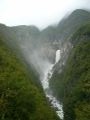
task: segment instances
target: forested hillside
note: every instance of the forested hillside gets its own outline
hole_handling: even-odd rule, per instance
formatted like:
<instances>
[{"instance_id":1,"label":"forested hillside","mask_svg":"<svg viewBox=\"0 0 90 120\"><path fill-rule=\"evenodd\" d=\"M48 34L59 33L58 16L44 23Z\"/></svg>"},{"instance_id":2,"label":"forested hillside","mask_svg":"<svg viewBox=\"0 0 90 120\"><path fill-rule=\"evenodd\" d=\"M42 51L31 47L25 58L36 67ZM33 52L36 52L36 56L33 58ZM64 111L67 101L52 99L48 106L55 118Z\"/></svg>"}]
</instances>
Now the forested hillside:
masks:
<instances>
[{"instance_id":1,"label":"forested hillside","mask_svg":"<svg viewBox=\"0 0 90 120\"><path fill-rule=\"evenodd\" d=\"M88 23L89 24L85 25L78 30L72 37L71 39L70 37L70 42L71 42L73 46L72 50L71 50L67 61L66 64L63 69L61 73L56 72L55 71L53 75L50 83L53 90L54 90L54 94L56 94L58 99L62 100L64 108L64 119L67 120L89 120L90 118L90 53L90 24Z\"/></svg>"},{"instance_id":2,"label":"forested hillside","mask_svg":"<svg viewBox=\"0 0 90 120\"><path fill-rule=\"evenodd\" d=\"M36 80L36 77L34 75L34 71L30 71L30 68L28 72L27 73L27 68L20 61L12 51L12 50L8 48L6 44L1 40L4 39L0 37L0 120L58 120L58 119L54 112L49 106L48 102L47 102L43 92L41 89L34 84L34 77Z\"/></svg>"}]
</instances>

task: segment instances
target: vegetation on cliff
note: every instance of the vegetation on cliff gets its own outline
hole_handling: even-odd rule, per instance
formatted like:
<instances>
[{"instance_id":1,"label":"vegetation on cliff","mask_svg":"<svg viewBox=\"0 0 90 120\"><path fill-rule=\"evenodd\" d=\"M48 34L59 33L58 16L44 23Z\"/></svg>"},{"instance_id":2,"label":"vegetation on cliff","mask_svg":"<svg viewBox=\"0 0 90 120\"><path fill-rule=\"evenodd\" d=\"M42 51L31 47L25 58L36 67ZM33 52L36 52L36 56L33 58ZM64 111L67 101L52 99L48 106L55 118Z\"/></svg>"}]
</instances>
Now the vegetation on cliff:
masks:
<instances>
[{"instance_id":1,"label":"vegetation on cliff","mask_svg":"<svg viewBox=\"0 0 90 120\"><path fill-rule=\"evenodd\" d=\"M70 40L73 45L72 51L71 51L66 64L62 72L60 73L54 73L52 78L51 81L51 86L53 90L54 88L54 93L58 95L56 96L60 99L62 99L64 107L64 114L65 120L89 120L90 118L90 53L90 24L87 24L79 29L73 36Z\"/></svg>"},{"instance_id":2,"label":"vegetation on cliff","mask_svg":"<svg viewBox=\"0 0 90 120\"><path fill-rule=\"evenodd\" d=\"M32 80L37 77L34 77L34 70L33 72L29 70L29 76L27 70L20 60L18 60L13 52L5 44L2 40L4 38L0 38L0 120L58 120L58 119L53 110L52 111L48 104L48 103L45 98L43 91L36 86L37 85L33 83L36 81Z\"/></svg>"}]
</instances>

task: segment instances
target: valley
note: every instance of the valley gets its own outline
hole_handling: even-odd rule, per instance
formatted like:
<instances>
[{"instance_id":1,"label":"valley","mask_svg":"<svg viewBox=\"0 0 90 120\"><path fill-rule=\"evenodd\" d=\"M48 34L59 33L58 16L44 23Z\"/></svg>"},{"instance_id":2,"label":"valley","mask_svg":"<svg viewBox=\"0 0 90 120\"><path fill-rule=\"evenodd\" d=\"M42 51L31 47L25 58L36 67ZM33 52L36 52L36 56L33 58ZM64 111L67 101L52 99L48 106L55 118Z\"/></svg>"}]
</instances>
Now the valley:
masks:
<instances>
[{"instance_id":1,"label":"valley","mask_svg":"<svg viewBox=\"0 0 90 120\"><path fill-rule=\"evenodd\" d=\"M89 56L90 50L90 12L82 9L78 9L73 11L70 15L62 19L57 25L49 26L45 29L41 30L34 26L29 26L23 25L11 27L5 26L7 25L0 24L0 120L89 120L90 116L90 54Z\"/></svg>"}]
</instances>

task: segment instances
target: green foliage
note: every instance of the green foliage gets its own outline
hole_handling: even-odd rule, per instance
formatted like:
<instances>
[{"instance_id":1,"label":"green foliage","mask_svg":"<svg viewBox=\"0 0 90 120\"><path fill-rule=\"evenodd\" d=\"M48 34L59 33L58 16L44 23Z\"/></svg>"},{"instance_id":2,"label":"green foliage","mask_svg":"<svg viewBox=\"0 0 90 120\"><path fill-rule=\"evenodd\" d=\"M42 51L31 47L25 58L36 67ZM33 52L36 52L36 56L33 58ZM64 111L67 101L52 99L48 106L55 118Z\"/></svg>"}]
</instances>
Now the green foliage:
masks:
<instances>
[{"instance_id":1,"label":"green foliage","mask_svg":"<svg viewBox=\"0 0 90 120\"><path fill-rule=\"evenodd\" d=\"M63 97L64 103L65 119L65 120L69 120L73 118L73 119L80 120L77 118L81 117L79 115L82 114L83 111L83 116L88 116L86 117L83 117L83 120L85 119L84 118L86 119L85 120L89 120L90 116L89 117L90 111L90 107L88 107L88 110L87 107L88 106L90 106L90 102L89 104L90 98L90 55L87 53L90 52L89 47L90 49L90 41L84 41L80 43L74 48L74 49L72 54L69 59L65 70L64 72L65 72L63 79L64 83L64 99ZM81 113L79 114L78 114L78 110L80 113L80 109L81 111ZM84 114L83 110L84 109L85 109L85 113ZM82 104L85 103L86 105L86 106ZM81 108L79 107L82 106ZM82 107L83 109L81 109Z\"/></svg>"},{"instance_id":2,"label":"green foliage","mask_svg":"<svg viewBox=\"0 0 90 120\"><path fill-rule=\"evenodd\" d=\"M88 24L84 26L77 31L70 40L72 42L73 46L73 48L69 56L65 67L64 67L62 72L60 73L55 72L51 80L51 86L54 90L54 93L57 94L58 99L61 99L63 102L64 108L63 106L64 111L65 115L64 113L65 120L89 120L90 118L90 53L90 24ZM55 81L55 85L54 83Z\"/></svg>"},{"instance_id":3,"label":"green foliage","mask_svg":"<svg viewBox=\"0 0 90 120\"><path fill-rule=\"evenodd\" d=\"M34 85L33 79L35 78L34 75L34 71L32 75L31 73L33 72L31 71L29 76L27 73L27 71L22 64L16 57L8 47L2 42L1 37L0 40L0 120L58 120L58 119L53 110L51 110L51 109L46 101L45 97L43 93L36 85L35 83Z\"/></svg>"}]
</instances>

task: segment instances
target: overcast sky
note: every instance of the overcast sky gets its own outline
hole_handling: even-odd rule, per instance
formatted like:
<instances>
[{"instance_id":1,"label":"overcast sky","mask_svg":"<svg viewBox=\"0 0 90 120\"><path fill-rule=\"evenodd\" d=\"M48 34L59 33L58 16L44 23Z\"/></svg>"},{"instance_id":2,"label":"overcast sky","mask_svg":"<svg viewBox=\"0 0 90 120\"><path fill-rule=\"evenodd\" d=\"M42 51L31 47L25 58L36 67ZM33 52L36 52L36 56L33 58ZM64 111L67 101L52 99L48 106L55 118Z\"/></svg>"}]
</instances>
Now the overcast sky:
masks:
<instances>
[{"instance_id":1,"label":"overcast sky","mask_svg":"<svg viewBox=\"0 0 90 120\"><path fill-rule=\"evenodd\" d=\"M35 25L40 28L44 28L49 25L52 24L58 23L63 17L64 16L69 12L73 11L75 9L79 8L90 9L90 0L0 0L0 23L3 23L9 26L24 25Z\"/></svg>"}]
</instances>

